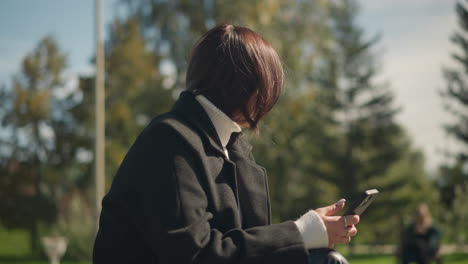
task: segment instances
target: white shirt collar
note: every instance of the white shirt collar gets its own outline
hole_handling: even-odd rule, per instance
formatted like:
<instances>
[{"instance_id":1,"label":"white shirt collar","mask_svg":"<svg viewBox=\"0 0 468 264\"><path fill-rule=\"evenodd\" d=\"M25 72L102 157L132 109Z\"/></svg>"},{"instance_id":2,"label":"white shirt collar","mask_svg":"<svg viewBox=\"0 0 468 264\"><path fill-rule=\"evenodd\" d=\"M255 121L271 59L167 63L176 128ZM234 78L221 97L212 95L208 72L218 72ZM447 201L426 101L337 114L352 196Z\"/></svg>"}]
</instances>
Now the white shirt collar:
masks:
<instances>
[{"instance_id":1,"label":"white shirt collar","mask_svg":"<svg viewBox=\"0 0 468 264\"><path fill-rule=\"evenodd\" d=\"M227 145L233 132L241 132L241 127L222 111L218 108L210 101L202 95L197 95L195 98L201 105L207 113L215 128L223 148L226 148Z\"/></svg>"}]
</instances>

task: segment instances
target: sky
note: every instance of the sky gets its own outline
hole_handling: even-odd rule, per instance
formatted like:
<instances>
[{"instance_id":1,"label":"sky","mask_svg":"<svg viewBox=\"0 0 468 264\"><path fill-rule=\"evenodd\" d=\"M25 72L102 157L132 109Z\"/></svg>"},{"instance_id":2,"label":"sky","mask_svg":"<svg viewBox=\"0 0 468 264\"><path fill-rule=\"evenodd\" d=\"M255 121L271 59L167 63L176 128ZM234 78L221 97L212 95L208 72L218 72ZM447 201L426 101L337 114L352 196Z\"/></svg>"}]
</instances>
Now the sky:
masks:
<instances>
[{"instance_id":1,"label":"sky","mask_svg":"<svg viewBox=\"0 0 468 264\"><path fill-rule=\"evenodd\" d=\"M48 34L53 35L58 42L60 48L67 54L68 66L67 74L74 75L81 73L92 73L95 67L89 62L94 53L95 38L94 23L94 0L0 0L0 84L7 82L11 79L11 75L19 71L22 58L36 47L37 43ZM116 0L102 0L103 6L103 16L104 24L108 24L111 20L116 11Z\"/></svg>"},{"instance_id":2,"label":"sky","mask_svg":"<svg viewBox=\"0 0 468 264\"><path fill-rule=\"evenodd\" d=\"M438 92L446 86L442 74L442 68L454 65L449 55L456 50L450 41L450 36L457 30L457 20L454 8L456 0L359 0L362 9L358 20L369 36L380 34L381 38L376 50L383 51L383 55L379 59L382 69L381 76L382 80L388 81L392 90L396 96L396 104L402 107L402 111L398 116L398 121L404 126L411 137L415 146L424 152L426 157L426 167L433 172L445 159L442 154L443 150L453 151L459 148L454 140L448 139L442 126L450 122L450 117L444 109Z\"/></svg>"},{"instance_id":3,"label":"sky","mask_svg":"<svg viewBox=\"0 0 468 264\"><path fill-rule=\"evenodd\" d=\"M455 0L358 0L361 6L361 12L357 20L369 37L379 33L381 37L375 51L384 52L378 58L382 69L379 79L383 82L388 82L396 97L396 105L403 108L397 119L406 129L413 141L415 147L423 151L426 157L426 168L432 172L444 160L441 151L447 148L453 150L457 148L456 142L447 139L442 125L450 121L447 113L443 110L442 103L438 93L444 86L442 75L442 67L451 65L450 53L455 50L448 37L456 30L456 18L454 10ZM67 53L68 67L66 73L70 85L74 85L79 74L91 74L94 68L90 61L94 53L94 0L0 0L0 85L9 84L12 74L19 72L21 61L25 54L31 51L46 34L51 34L57 39L59 46ZM109 23L117 12L116 0L103 0L103 14L105 25Z\"/></svg>"}]
</instances>

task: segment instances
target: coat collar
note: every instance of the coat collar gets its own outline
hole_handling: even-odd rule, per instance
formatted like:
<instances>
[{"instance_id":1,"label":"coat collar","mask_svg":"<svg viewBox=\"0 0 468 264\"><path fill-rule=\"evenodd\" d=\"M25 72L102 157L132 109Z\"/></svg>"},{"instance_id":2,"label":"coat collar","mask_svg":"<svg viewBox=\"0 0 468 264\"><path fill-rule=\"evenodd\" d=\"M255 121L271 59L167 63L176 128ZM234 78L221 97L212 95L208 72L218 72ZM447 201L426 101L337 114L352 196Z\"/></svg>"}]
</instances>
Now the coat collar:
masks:
<instances>
[{"instance_id":1,"label":"coat collar","mask_svg":"<svg viewBox=\"0 0 468 264\"><path fill-rule=\"evenodd\" d=\"M189 122L191 126L196 128L199 132L200 135L207 139L208 143L223 156L225 156L222 145L216 130L208 115L204 109L196 99L194 93L187 91L183 91L174 105L172 111L179 113L185 120ZM233 148L240 152L244 155L248 155L251 151L252 147L241 133L237 140L233 144Z\"/></svg>"},{"instance_id":2,"label":"coat collar","mask_svg":"<svg viewBox=\"0 0 468 264\"><path fill-rule=\"evenodd\" d=\"M217 132L217 134L224 149L227 146L232 137L233 133L238 133L242 131L241 127L221 110L215 106L212 102L202 95L196 95L195 98L200 104L208 115Z\"/></svg>"}]
</instances>

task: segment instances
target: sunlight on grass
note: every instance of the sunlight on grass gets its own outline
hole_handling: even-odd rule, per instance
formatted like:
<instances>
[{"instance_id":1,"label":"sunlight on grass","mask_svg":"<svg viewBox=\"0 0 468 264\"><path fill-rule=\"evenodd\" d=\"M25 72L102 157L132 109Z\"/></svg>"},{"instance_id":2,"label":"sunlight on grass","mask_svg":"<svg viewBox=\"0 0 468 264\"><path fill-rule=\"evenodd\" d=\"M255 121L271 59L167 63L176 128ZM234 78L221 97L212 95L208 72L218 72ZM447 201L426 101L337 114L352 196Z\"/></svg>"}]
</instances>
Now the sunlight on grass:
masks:
<instances>
[{"instance_id":1,"label":"sunlight on grass","mask_svg":"<svg viewBox=\"0 0 468 264\"><path fill-rule=\"evenodd\" d=\"M21 256L28 255L30 251L29 242L29 235L26 231L22 230L13 230L9 231L5 229L0 226L0 256Z\"/></svg>"}]
</instances>

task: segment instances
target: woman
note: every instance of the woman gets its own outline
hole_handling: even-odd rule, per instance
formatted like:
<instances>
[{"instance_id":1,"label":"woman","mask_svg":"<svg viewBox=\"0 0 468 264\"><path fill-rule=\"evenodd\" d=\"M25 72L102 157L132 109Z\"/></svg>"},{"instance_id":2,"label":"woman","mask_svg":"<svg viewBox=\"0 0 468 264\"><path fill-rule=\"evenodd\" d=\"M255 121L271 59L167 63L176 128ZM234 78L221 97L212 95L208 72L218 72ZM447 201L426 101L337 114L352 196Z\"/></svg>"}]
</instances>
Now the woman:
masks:
<instances>
[{"instance_id":1,"label":"woman","mask_svg":"<svg viewBox=\"0 0 468 264\"><path fill-rule=\"evenodd\" d=\"M420 203L416 209L414 220L414 223L407 227L402 236L401 251L401 263L406 264L414 262L420 264L430 264L434 259L438 263L442 263L439 253L441 234L437 228L432 223L432 218L428 207L426 203Z\"/></svg>"},{"instance_id":2,"label":"woman","mask_svg":"<svg viewBox=\"0 0 468 264\"><path fill-rule=\"evenodd\" d=\"M257 129L258 123L271 109L278 99L283 81L283 72L280 59L269 43L248 28L224 24L213 28L202 37L193 50L186 77L187 91L183 92L171 111L155 118L144 130L129 151L119 169L109 192L103 200L99 231L96 238L93 257L96 263L307 263L307 257L338 262L335 251L327 250L316 250L308 256L308 250L331 246L335 243L348 243L357 232L355 225L359 220L358 216L331 216L344 207L344 199L331 206L310 211L295 221L272 224L267 182L265 169L256 164L251 152L251 147L242 135L242 129Z\"/></svg>"}]
</instances>

